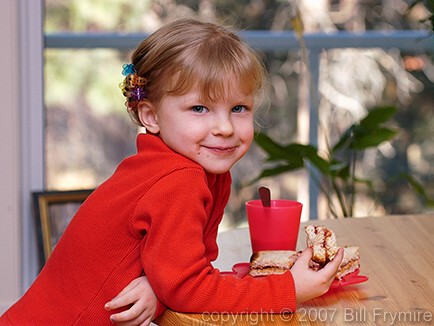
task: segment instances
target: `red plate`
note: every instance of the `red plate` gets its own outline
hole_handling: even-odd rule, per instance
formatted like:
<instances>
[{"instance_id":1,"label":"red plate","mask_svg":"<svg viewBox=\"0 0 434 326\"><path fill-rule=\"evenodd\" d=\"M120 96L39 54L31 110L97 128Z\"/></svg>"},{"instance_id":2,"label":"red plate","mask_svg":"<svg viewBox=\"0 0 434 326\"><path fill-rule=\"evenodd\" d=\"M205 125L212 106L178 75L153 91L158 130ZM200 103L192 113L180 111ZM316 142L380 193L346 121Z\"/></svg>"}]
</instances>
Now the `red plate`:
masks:
<instances>
[{"instance_id":1,"label":"red plate","mask_svg":"<svg viewBox=\"0 0 434 326\"><path fill-rule=\"evenodd\" d=\"M330 290L333 289L344 286L356 284L361 283L368 281L368 277L363 275L359 275L359 269L358 269L353 272L346 275L340 280L334 280L330 286Z\"/></svg>"},{"instance_id":2,"label":"red plate","mask_svg":"<svg viewBox=\"0 0 434 326\"><path fill-rule=\"evenodd\" d=\"M250 269L250 264L247 262L241 262L243 263L238 263L232 266L232 271L223 271L219 273L222 275L230 275L234 276L238 278L242 278L247 275Z\"/></svg>"},{"instance_id":3,"label":"red plate","mask_svg":"<svg viewBox=\"0 0 434 326\"><path fill-rule=\"evenodd\" d=\"M368 280L368 276L359 275L359 268L353 272L344 276L341 280L334 280L330 286L330 290L338 288L344 286L356 284L365 282ZM242 262L234 265L233 264L232 271L224 272L220 274L227 275L232 275L238 278L242 278L248 274L251 265L247 262Z\"/></svg>"}]
</instances>

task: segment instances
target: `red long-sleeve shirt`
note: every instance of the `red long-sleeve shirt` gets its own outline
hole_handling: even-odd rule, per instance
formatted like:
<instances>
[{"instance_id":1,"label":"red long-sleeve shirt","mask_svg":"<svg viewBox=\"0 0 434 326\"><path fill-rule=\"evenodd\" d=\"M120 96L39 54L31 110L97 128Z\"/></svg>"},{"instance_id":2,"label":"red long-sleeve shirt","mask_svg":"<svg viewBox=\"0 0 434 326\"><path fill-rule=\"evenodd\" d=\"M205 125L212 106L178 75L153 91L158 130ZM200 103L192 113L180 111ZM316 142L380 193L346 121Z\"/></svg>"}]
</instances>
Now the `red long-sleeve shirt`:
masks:
<instances>
[{"instance_id":1,"label":"red long-sleeve shirt","mask_svg":"<svg viewBox=\"0 0 434 326\"><path fill-rule=\"evenodd\" d=\"M206 173L200 165L172 151L157 136L141 134L137 138L138 153L124 160L112 176L88 197L70 223L38 277L21 299L10 308L0 319L0 325L111 325L109 317L113 312L106 312L103 305L115 296L134 279L145 273L161 303L157 313L161 313L165 305L175 310L185 312L279 312L283 309L295 310L295 289L291 273L260 278L223 276L211 264L219 254L216 242L217 230L229 197L231 181L229 172L217 175Z\"/></svg>"}]
</instances>

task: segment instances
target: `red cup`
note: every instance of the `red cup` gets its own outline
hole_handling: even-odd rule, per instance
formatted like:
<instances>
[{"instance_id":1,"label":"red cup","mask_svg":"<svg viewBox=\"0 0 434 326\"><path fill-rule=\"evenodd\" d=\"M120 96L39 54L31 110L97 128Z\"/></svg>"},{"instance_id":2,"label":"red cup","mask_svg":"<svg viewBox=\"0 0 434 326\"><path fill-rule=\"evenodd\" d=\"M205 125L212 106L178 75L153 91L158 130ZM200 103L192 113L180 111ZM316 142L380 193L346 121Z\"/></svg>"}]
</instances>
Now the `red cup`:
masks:
<instances>
[{"instance_id":1,"label":"red cup","mask_svg":"<svg viewBox=\"0 0 434 326\"><path fill-rule=\"evenodd\" d=\"M263 207L261 200L254 200L246 202L246 207L251 243L253 252L269 250L296 250L297 239L299 231L302 205L299 201L283 200L271 200L271 207Z\"/></svg>"}]
</instances>

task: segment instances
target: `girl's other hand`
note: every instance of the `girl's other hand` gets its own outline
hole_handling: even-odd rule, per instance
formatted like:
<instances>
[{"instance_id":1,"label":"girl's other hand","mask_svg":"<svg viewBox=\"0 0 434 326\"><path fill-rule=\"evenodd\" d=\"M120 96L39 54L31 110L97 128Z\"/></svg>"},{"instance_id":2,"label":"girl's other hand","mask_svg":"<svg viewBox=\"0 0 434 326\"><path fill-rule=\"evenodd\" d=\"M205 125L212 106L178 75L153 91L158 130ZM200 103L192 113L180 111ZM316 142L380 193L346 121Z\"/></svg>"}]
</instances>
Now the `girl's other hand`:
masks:
<instances>
[{"instance_id":1,"label":"girl's other hand","mask_svg":"<svg viewBox=\"0 0 434 326\"><path fill-rule=\"evenodd\" d=\"M312 257L312 248L306 248L291 269L291 272L294 280L296 293L296 298L297 304L322 295L328 291L334 279L343 258L343 248L340 248L334 258L323 268L318 271L315 271L309 268L309 263Z\"/></svg>"},{"instance_id":2,"label":"girl's other hand","mask_svg":"<svg viewBox=\"0 0 434 326\"><path fill-rule=\"evenodd\" d=\"M111 315L110 319L113 324L125 326L131 326L135 325L148 326L154 317L157 306L157 298L145 275L134 280L126 287L114 298L103 306L108 311L128 306L132 306L129 309L122 312Z\"/></svg>"}]
</instances>

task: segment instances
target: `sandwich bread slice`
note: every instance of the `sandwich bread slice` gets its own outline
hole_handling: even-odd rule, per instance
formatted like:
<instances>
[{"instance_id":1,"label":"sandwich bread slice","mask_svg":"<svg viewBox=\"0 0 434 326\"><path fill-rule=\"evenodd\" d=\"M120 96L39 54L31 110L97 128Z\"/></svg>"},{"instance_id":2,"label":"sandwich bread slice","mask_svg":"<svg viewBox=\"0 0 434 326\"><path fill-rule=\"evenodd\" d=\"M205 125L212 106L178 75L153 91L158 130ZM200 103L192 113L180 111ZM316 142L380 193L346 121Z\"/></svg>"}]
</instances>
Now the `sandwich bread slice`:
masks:
<instances>
[{"instance_id":1,"label":"sandwich bread slice","mask_svg":"<svg viewBox=\"0 0 434 326\"><path fill-rule=\"evenodd\" d=\"M261 276L273 274L282 274L288 271L293 265L297 259L299 255L297 252L288 250L273 250L271 251L259 251L254 253L251 258L250 263L250 268L249 275L254 276Z\"/></svg>"}]
</instances>

